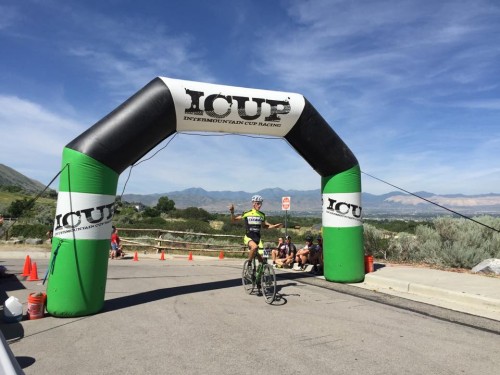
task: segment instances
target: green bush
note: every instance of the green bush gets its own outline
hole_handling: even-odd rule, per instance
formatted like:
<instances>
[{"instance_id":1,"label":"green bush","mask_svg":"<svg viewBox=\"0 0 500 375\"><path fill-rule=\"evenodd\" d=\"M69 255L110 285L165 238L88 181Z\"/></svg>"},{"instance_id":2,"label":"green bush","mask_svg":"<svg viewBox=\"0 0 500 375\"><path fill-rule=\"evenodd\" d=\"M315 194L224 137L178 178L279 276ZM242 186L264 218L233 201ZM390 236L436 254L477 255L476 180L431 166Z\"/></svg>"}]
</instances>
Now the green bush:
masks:
<instances>
[{"instance_id":1,"label":"green bush","mask_svg":"<svg viewBox=\"0 0 500 375\"><path fill-rule=\"evenodd\" d=\"M441 240L440 236L436 229L425 226L420 226L416 228L416 233L418 244L412 257L414 261L419 261L430 264L441 264L440 252L442 247Z\"/></svg>"},{"instance_id":2,"label":"green bush","mask_svg":"<svg viewBox=\"0 0 500 375\"><path fill-rule=\"evenodd\" d=\"M385 259L387 259L387 253L388 243L389 243L388 239L383 231L369 224L364 224L363 232L364 238L364 250L366 255L371 255Z\"/></svg>"},{"instance_id":3,"label":"green bush","mask_svg":"<svg viewBox=\"0 0 500 375\"><path fill-rule=\"evenodd\" d=\"M175 210L175 203L174 201L169 199L167 196L164 196L159 198L157 205L154 207L161 213L167 213Z\"/></svg>"},{"instance_id":4,"label":"green bush","mask_svg":"<svg viewBox=\"0 0 500 375\"><path fill-rule=\"evenodd\" d=\"M142 213L143 218L158 217L162 214L161 213L158 209L151 207L146 207Z\"/></svg>"},{"instance_id":5,"label":"green bush","mask_svg":"<svg viewBox=\"0 0 500 375\"><path fill-rule=\"evenodd\" d=\"M194 207L189 207L185 209L178 209L170 213L170 216L174 218L179 218L192 219L204 221L214 220L216 217L216 215L211 214L205 210L200 208Z\"/></svg>"},{"instance_id":6,"label":"green bush","mask_svg":"<svg viewBox=\"0 0 500 375\"><path fill-rule=\"evenodd\" d=\"M53 228L40 224L16 224L12 226L10 232L10 236L14 237L31 238L39 238L46 241L47 238L46 234L48 230Z\"/></svg>"},{"instance_id":7,"label":"green bush","mask_svg":"<svg viewBox=\"0 0 500 375\"><path fill-rule=\"evenodd\" d=\"M166 224L166 229L170 230L179 231L189 231L199 233L219 233L216 231L211 227L210 227L209 223L202 221L189 219L184 221L171 221Z\"/></svg>"},{"instance_id":8,"label":"green bush","mask_svg":"<svg viewBox=\"0 0 500 375\"><path fill-rule=\"evenodd\" d=\"M473 267L485 259L489 258L488 254L481 248L476 247L474 248L468 247L467 244L460 241L456 241L451 243L446 243L441 250L440 257L443 266L455 268L471 268Z\"/></svg>"},{"instance_id":9,"label":"green bush","mask_svg":"<svg viewBox=\"0 0 500 375\"><path fill-rule=\"evenodd\" d=\"M163 218L158 216L159 217L151 217L145 218L140 221L135 223L132 227L134 227L138 229L147 229L151 228L160 229L165 229L167 224L167 223Z\"/></svg>"},{"instance_id":10,"label":"green bush","mask_svg":"<svg viewBox=\"0 0 500 375\"><path fill-rule=\"evenodd\" d=\"M34 207L34 203L32 200L25 198L21 199L16 199L16 200L12 202L8 208L8 215L12 217L19 218L23 216L24 216L28 217L30 212L29 211Z\"/></svg>"},{"instance_id":11,"label":"green bush","mask_svg":"<svg viewBox=\"0 0 500 375\"><path fill-rule=\"evenodd\" d=\"M55 210L55 205L53 206L44 205L36 203L35 206L34 212L33 219L40 224L46 225L48 227L52 228L54 224L55 213L56 209Z\"/></svg>"},{"instance_id":12,"label":"green bush","mask_svg":"<svg viewBox=\"0 0 500 375\"><path fill-rule=\"evenodd\" d=\"M131 226L140 222L140 215L133 207L129 206L121 206L115 211L115 215L113 217L113 221L116 227L120 227L127 226Z\"/></svg>"},{"instance_id":13,"label":"green bush","mask_svg":"<svg viewBox=\"0 0 500 375\"><path fill-rule=\"evenodd\" d=\"M489 258L500 258L500 232L491 229L500 229L500 219L489 216L473 217L474 221L463 218L441 217L434 219L431 223L425 222L414 227L413 222L409 222L407 227L411 232L392 232L391 240L383 242L384 237L388 234L381 232L378 228L388 229L403 228L404 221L396 221L392 223L386 220L382 223L373 221L364 224L364 239L365 253L390 260L410 262L419 262L447 267L471 268L483 260ZM483 222L486 226L478 224Z\"/></svg>"},{"instance_id":14,"label":"green bush","mask_svg":"<svg viewBox=\"0 0 500 375\"><path fill-rule=\"evenodd\" d=\"M441 239L441 248L439 255L442 265L449 267L471 268L483 260L492 256L492 237L494 232L490 229L468 220L464 219L440 218L435 220L434 225Z\"/></svg>"},{"instance_id":15,"label":"green bush","mask_svg":"<svg viewBox=\"0 0 500 375\"><path fill-rule=\"evenodd\" d=\"M8 185L0 185L0 191L4 191L13 193L22 192L23 190L22 188L18 186Z\"/></svg>"},{"instance_id":16,"label":"green bush","mask_svg":"<svg viewBox=\"0 0 500 375\"><path fill-rule=\"evenodd\" d=\"M390 220L386 219L382 220L373 220L368 219L364 220L365 224L370 224L377 228L396 233L404 232L414 234L417 227L422 225L431 226L431 224L427 222L423 223L411 220Z\"/></svg>"},{"instance_id":17,"label":"green bush","mask_svg":"<svg viewBox=\"0 0 500 375\"><path fill-rule=\"evenodd\" d=\"M411 261L413 258L413 254L415 254L417 246L416 236L412 234L401 232L396 236L390 239L389 244L387 251L387 258L394 259L400 261Z\"/></svg>"}]
</instances>

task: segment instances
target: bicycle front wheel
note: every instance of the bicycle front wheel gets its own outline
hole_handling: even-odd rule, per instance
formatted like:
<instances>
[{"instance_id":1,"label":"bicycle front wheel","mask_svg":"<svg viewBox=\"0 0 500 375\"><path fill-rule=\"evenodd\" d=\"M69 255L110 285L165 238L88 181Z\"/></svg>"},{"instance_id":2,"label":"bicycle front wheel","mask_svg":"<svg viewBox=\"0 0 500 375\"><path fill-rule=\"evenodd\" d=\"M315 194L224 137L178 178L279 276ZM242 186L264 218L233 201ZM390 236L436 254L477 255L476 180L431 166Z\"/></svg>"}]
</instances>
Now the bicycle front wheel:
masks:
<instances>
[{"instance_id":1,"label":"bicycle front wheel","mask_svg":"<svg viewBox=\"0 0 500 375\"><path fill-rule=\"evenodd\" d=\"M268 264L264 264L261 277L261 283L262 293L265 299L266 303L270 304L275 301L276 295L276 288L277 290L276 281L276 277L275 272L272 266Z\"/></svg>"},{"instance_id":2,"label":"bicycle front wheel","mask_svg":"<svg viewBox=\"0 0 500 375\"><path fill-rule=\"evenodd\" d=\"M252 263L247 260L246 260L243 265L242 276L242 283L246 293L251 294L254 288L255 284L255 282L253 276L253 272Z\"/></svg>"}]
</instances>

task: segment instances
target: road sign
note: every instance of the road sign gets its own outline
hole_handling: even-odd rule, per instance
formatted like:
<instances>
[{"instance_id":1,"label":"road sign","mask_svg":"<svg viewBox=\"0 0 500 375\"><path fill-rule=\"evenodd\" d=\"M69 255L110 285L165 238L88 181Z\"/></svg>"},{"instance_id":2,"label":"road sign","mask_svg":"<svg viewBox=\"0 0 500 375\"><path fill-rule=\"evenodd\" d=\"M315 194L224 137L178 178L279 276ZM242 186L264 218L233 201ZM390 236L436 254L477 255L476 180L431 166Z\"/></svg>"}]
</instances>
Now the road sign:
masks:
<instances>
[{"instance_id":1,"label":"road sign","mask_svg":"<svg viewBox=\"0 0 500 375\"><path fill-rule=\"evenodd\" d=\"M290 211L291 198L289 197L282 197L282 210L288 211L289 209Z\"/></svg>"}]
</instances>

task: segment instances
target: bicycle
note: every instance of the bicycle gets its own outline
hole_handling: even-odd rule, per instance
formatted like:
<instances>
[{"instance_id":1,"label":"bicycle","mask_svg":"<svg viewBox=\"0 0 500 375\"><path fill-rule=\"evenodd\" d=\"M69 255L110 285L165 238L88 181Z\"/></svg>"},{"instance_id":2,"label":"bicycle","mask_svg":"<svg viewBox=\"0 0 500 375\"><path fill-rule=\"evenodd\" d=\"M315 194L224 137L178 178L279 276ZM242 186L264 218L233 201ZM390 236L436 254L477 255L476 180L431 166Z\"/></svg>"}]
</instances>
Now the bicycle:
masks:
<instances>
[{"instance_id":1,"label":"bicycle","mask_svg":"<svg viewBox=\"0 0 500 375\"><path fill-rule=\"evenodd\" d=\"M256 258L255 255L251 261L247 260L243 263L242 278L242 282L246 293L250 294L257 288L261 291L267 304L272 304L276 299L276 293L277 289L275 272L272 266L267 263L267 257L263 256L263 263L256 264Z\"/></svg>"}]
</instances>

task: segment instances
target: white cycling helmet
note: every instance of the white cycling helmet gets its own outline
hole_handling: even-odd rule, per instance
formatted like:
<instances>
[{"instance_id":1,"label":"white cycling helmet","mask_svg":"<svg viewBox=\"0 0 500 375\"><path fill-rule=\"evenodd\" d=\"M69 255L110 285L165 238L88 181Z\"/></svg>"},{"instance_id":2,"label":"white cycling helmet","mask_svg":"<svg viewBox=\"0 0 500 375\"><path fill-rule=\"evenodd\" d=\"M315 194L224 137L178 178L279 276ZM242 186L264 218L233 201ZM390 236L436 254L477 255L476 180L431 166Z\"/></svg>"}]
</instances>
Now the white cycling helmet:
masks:
<instances>
[{"instance_id":1,"label":"white cycling helmet","mask_svg":"<svg viewBox=\"0 0 500 375\"><path fill-rule=\"evenodd\" d=\"M257 202L261 203L263 202L263 198L259 195L253 195L251 201L253 202Z\"/></svg>"}]
</instances>

